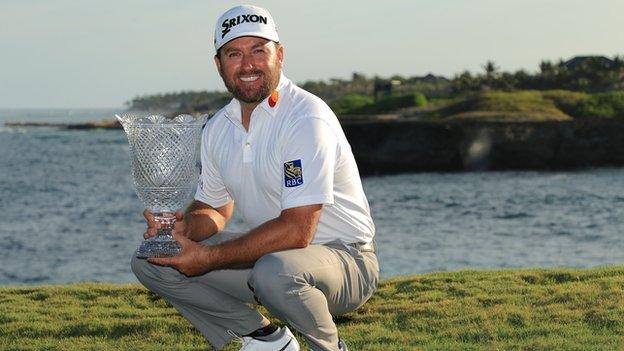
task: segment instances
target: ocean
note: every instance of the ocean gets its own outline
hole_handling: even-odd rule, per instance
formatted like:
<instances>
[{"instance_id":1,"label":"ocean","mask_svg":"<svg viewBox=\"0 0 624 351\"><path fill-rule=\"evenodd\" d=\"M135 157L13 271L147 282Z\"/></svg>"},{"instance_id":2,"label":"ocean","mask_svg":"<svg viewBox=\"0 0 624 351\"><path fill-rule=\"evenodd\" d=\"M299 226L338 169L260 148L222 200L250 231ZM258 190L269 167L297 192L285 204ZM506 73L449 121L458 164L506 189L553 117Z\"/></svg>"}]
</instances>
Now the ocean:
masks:
<instances>
[{"instance_id":1,"label":"ocean","mask_svg":"<svg viewBox=\"0 0 624 351\"><path fill-rule=\"evenodd\" d=\"M624 242L621 234L624 224L624 168L602 168L570 172L500 172L422 173L365 177L363 181L377 230L376 238L382 277L438 271L466 269L494 269L514 267L590 267L624 263ZM111 117L122 108L93 110L0 110L0 275L0 285L49 284L90 281L111 282L136 282L129 266L130 257L142 239L145 225L141 215L142 207L133 189L126 136L121 130L62 130L48 127L16 128L3 126L4 121L78 122ZM236 214L228 230L246 230Z\"/></svg>"}]
</instances>

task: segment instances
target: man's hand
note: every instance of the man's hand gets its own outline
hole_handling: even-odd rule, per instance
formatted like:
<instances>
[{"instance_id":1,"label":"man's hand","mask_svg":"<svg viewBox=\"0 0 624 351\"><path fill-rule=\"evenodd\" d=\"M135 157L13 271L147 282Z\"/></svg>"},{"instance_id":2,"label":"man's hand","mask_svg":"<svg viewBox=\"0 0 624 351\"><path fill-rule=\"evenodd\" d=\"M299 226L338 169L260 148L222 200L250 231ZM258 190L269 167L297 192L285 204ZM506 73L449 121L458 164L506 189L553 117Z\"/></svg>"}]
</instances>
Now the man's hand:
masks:
<instances>
[{"instance_id":1,"label":"man's hand","mask_svg":"<svg viewBox=\"0 0 624 351\"><path fill-rule=\"evenodd\" d=\"M155 220L153 213L146 209L143 213L147 223L147 228L143 236L145 240L156 235L160 227L160 223ZM185 225L183 221L184 214L181 210L177 210L175 213L176 218L176 222L174 226L173 232L176 232L185 235Z\"/></svg>"},{"instance_id":2,"label":"man's hand","mask_svg":"<svg viewBox=\"0 0 624 351\"><path fill-rule=\"evenodd\" d=\"M153 264L173 267L186 276L195 276L204 274L216 268L214 260L210 259L214 256L213 251L210 247L191 240L178 231L174 231L173 234L174 239L180 244L182 248L181 252L178 256L170 257L159 257L149 258L148 261Z\"/></svg>"}]
</instances>

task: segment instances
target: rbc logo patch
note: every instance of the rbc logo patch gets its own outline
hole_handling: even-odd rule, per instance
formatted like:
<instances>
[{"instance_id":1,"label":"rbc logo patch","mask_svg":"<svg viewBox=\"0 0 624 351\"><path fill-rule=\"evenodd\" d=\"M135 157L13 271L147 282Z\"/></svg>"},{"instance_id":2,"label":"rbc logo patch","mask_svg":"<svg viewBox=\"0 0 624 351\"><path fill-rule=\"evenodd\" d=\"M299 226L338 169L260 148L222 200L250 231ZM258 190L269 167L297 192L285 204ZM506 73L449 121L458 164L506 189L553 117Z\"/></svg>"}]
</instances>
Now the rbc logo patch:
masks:
<instances>
[{"instance_id":1,"label":"rbc logo patch","mask_svg":"<svg viewBox=\"0 0 624 351\"><path fill-rule=\"evenodd\" d=\"M303 184L302 168L301 164L301 160L295 160L284 163L284 179L286 187L295 187Z\"/></svg>"}]
</instances>

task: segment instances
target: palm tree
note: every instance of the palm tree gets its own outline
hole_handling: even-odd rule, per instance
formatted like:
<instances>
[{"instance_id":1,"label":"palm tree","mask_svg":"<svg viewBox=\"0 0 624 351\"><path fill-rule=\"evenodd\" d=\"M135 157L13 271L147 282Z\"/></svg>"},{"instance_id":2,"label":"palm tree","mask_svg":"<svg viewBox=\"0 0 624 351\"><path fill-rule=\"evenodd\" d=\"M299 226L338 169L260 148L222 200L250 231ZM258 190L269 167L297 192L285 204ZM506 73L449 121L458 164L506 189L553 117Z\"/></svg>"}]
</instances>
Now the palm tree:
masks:
<instances>
[{"instance_id":1,"label":"palm tree","mask_svg":"<svg viewBox=\"0 0 624 351\"><path fill-rule=\"evenodd\" d=\"M488 60L485 65L482 66L485 72L486 79L489 80L496 79L499 74L498 69L500 68L496 66L496 65L494 61Z\"/></svg>"}]
</instances>

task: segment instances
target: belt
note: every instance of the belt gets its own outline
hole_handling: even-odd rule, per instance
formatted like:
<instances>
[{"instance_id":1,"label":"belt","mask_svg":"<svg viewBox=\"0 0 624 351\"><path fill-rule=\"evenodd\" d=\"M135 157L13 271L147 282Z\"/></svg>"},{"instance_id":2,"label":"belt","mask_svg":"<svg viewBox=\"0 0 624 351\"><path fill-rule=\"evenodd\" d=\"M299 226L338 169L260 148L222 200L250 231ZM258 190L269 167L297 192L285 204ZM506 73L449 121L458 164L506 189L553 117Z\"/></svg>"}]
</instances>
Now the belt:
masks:
<instances>
[{"instance_id":1,"label":"belt","mask_svg":"<svg viewBox=\"0 0 624 351\"><path fill-rule=\"evenodd\" d=\"M347 245L355 248L361 252L375 252L376 250L376 246L374 241L372 241L368 243L355 242L357 243L351 243L347 244Z\"/></svg>"}]
</instances>

